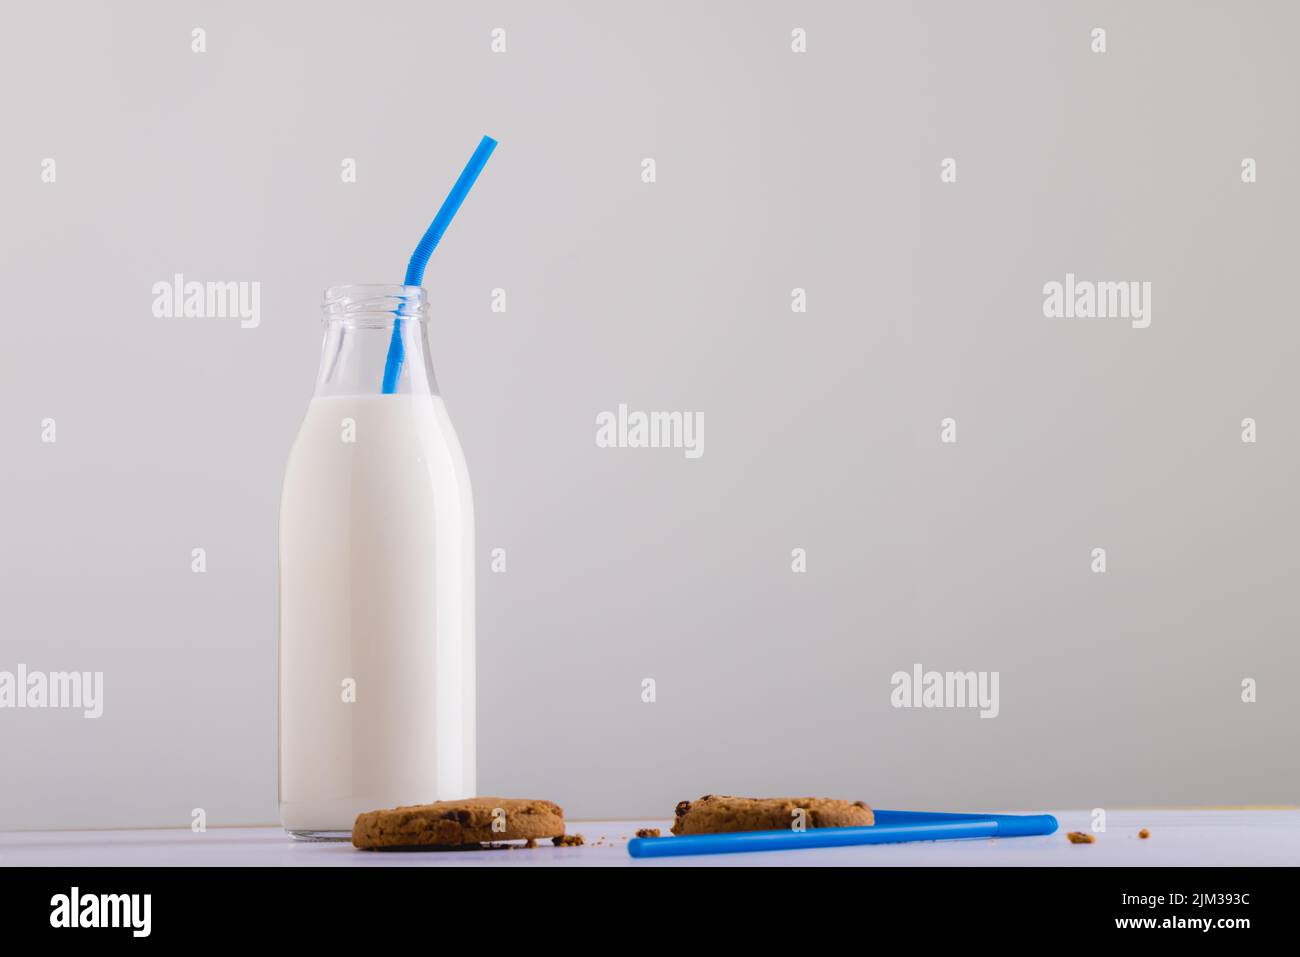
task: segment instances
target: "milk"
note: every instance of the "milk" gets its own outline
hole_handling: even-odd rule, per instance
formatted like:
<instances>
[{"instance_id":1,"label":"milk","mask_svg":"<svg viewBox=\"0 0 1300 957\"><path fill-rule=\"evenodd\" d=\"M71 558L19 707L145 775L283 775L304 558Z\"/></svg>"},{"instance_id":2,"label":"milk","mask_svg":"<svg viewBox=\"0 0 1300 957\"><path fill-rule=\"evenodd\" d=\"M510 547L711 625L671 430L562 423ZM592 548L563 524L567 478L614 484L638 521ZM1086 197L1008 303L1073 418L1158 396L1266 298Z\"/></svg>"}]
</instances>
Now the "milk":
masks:
<instances>
[{"instance_id":1,"label":"milk","mask_svg":"<svg viewBox=\"0 0 1300 957\"><path fill-rule=\"evenodd\" d=\"M284 828L303 837L344 836L360 811L473 796L475 788L474 524L469 478L461 448L441 398L434 394L317 395L312 401L290 455L283 488L280 519L280 807Z\"/></svg>"}]
</instances>

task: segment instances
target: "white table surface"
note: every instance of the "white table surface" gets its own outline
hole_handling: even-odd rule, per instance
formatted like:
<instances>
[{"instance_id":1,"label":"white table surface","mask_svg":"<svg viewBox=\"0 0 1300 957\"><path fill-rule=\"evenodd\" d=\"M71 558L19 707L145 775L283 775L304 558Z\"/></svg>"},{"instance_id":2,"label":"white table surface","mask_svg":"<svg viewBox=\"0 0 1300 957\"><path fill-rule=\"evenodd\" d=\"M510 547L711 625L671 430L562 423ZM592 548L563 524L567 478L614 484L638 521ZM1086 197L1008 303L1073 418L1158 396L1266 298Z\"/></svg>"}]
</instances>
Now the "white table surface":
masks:
<instances>
[{"instance_id":1,"label":"white table surface","mask_svg":"<svg viewBox=\"0 0 1300 957\"><path fill-rule=\"evenodd\" d=\"M629 857L625 845L638 827L659 827L668 835L669 821L619 821L569 822L567 832L584 834L585 846L556 848L547 841L532 849L443 852L363 852L344 844L294 842L278 828L213 828L202 834L186 830L42 831L0 833L0 866L342 866L365 867L451 866L668 866L733 865L988 866L1300 865L1300 810L1115 810L1108 812L1106 831L1091 845L1070 845L1064 834L1072 830L1090 831L1091 815L1089 811L1056 811L1061 828L1052 836L920 843L636 860ZM1144 826L1152 832L1148 840L1139 839L1136 832Z\"/></svg>"}]
</instances>

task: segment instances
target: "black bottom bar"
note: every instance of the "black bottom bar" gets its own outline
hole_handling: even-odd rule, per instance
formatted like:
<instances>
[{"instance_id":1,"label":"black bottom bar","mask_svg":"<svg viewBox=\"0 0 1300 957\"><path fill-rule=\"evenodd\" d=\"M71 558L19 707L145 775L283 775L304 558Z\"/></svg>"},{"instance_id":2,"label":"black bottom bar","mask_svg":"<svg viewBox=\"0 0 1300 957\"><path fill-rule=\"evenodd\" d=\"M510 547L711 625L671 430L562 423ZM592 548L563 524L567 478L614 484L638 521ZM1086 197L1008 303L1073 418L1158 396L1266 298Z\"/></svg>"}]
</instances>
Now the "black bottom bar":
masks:
<instances>
[{"instance_id":1,"label":"black bottom bar","mask_svg":"<svg viewBox=\"0 0 1300 957\"><path fill-rule=\"evenodd\" d=\"M667 868L653 866L632 868L302 868L176 868L0 869L0 921L7 943L39 937L48 942L76 933L80 945L149 939L178 943L250 942L269 934L304 943L376 942L390 935L452 928L493 934L551 929L582 939L617 941L606 934L670 934L684 920L710 928L732 942L787 928L807 939L839 934L919 933L926 944L951 936L968 940L1069 939L1114 934L1179 943L1201 938L1230 943L1244 934L1287 931L1295 917L1290 898L1297 882L1296 869L1151 868L927 869L850 869L721 867Z\"/></svg>"}]
</instances>

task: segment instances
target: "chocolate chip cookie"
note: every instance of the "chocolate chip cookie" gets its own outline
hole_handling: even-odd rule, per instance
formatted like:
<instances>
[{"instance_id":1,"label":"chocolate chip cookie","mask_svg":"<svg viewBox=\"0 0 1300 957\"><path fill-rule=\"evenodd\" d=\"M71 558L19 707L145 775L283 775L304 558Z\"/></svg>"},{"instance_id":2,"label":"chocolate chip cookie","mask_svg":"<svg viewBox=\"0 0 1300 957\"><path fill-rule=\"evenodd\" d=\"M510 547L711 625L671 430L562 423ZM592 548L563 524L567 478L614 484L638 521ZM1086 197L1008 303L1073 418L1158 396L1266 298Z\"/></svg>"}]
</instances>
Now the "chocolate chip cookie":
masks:
<instances>
[{"instance_id":1,"label":"chocolate chip cookie","mask_svg":"<svg viewBox=\"0 0 1300 957\"><path fill-rule=\"evenodd\" d=\"M804 809L803 825L812 828L873 825L874 813L864 802L822 798L753 798L707 795L694 802L684 801L677 804L675 821L671 829L675 835L790 829L796 820L795 809Z\"/></svg>"},{"instance_id":2,"label":"chocolate chip cookie","mask_svg":"<svg viewBox=\"0 0 1300 957\"><path fill-rule=\"evenodd\" d=\"M362 813L356 818L351 841L357 848L374 849L426 847L431 848L459 847L491 842L559 837L564 835L565 826L562 808L550 801L491 797L478 797L455 801L448 801Z\"/></svg>"}]
</instances>

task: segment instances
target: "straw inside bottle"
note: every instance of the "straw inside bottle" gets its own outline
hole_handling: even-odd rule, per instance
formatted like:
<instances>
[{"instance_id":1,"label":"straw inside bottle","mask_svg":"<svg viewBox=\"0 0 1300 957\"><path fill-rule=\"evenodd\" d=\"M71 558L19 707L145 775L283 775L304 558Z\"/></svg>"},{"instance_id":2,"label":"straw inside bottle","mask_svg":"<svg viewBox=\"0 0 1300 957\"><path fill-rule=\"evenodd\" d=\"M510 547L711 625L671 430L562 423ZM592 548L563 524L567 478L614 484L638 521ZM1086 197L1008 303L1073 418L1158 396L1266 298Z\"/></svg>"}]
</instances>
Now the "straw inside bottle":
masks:
<instances>
[{"instance_id":1,"label":"straw inside bottle","mask_svg":"<svg viewBox=\"0 0 1300 957\"><path fill-rule=\"evenodd\" d=\"M413 252L409 261L404 282L406 286L421 286L428 260L478 177L497 144L496 140L485 134ZM386 359L382 387L383 394L395 393L401 372L405 353L402 337L402 320L399 316L395 321Z\"/></svg>"}]
</instances>

